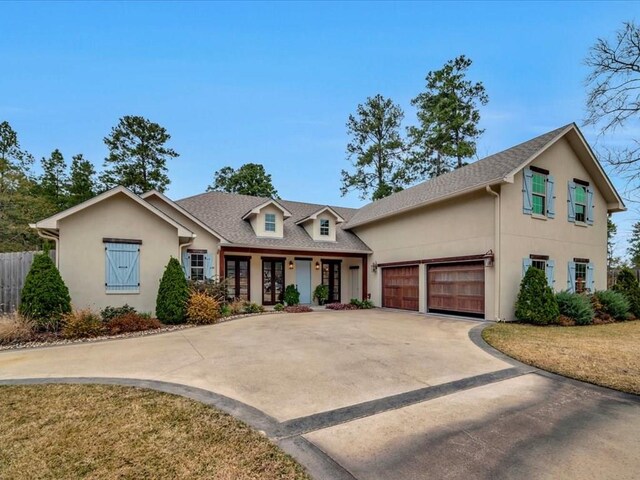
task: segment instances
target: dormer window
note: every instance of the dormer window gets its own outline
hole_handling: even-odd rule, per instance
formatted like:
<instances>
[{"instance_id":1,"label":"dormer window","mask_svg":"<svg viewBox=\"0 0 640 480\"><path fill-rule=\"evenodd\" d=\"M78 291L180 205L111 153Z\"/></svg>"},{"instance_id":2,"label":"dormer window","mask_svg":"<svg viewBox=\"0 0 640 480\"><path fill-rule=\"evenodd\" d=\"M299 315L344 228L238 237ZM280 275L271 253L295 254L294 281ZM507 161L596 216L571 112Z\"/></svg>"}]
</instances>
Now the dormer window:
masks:
<instances>
[{"instance_id":1,"label":"dormer window","mask_svg":"<svg viewBox=\"0 0 640 480\"><path fill-rule=\"evenodd\" d=\"M272 213L268 213L266 214L265 215L265 231L268 232L276 232L276 215Z\"/></svg>"},{"instance_id":2,"label":"dormer window","mask_svg":"<svg viewBox=\"0 0 640 480\"><path fill-rule=\"evenodd\" d=\"M330 227L329 220L327 219L321 219L320 222L320 235L323 236L329 236L330 232Z\"/></svg>"}]
</instances>

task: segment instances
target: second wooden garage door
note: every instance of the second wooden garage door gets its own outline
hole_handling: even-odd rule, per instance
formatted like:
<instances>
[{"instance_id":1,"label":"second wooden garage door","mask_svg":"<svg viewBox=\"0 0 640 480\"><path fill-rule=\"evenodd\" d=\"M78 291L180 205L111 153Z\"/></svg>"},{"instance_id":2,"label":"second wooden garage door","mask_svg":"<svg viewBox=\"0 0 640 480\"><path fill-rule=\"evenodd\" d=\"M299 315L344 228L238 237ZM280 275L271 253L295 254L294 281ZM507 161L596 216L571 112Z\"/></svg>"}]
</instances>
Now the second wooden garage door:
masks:
<instances>
[{"instance_id":1,"label":"second wooden garage door","mask_svg":"<svg viewBox=\"0 0 640 480\"><path fill-rule=\"evenodd\" d=\"M383 291L382 302L384 307L418 311L419 293L419 269L417 265L414 266L392 267L383 268L382 273Z\"/></svg>"},{"instance_id":2,"label":"second wooden garage door","mask_svg":"<svg viewBox=\"0 0 640 480\"><path fill-rule=\"evenodd\" d=\"M428 266L427 304L429 311L457 313L479 316L484 316L484 264L480 263L468 263Z\"/></svg>"}]
</instances>

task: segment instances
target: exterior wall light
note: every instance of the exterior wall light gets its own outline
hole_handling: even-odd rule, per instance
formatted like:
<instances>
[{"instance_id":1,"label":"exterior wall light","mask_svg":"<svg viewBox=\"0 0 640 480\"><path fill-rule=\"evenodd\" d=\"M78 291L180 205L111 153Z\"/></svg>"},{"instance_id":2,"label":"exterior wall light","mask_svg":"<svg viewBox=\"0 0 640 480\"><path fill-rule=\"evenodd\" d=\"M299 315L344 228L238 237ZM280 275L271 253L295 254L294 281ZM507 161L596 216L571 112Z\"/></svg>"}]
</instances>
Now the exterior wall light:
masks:
<instances>
[{"instance_id":1,"label":"exterior wall light","mask_svg":"<svg viewBox=\"0 0 640 480\"><path fill-rule=\"evenodd\" d=\"M320 269L320 264L317 260L315 264L315 269L318 270Z\"/></svg>"},{"instance_id":2,"label":"exterior wall light","mask_svg":"<svg viewBox=\"0 0 640 480\"><path fill-rule=\"evenodd\" d=\"M289 261L288 269L289 268L291 270L293 270L294 266L294 265L293 261Z\"/></svg>"},{"instance_id":3,"label":"exterior wall light","mask_svg":"<svg viewBox=\"0 0 640 480\"><path fill-rule=\"evenodd\" d=\"M371 265L371 269L373 273L377 272L378 265L377 262L374 261Z\"/></svg>"},{"instance_id":4,"label":"exterior wall light","mask_svg":"<svg viewBox=\"0 0 640 480\"><path fill-rule=\"evenodd\" d=\"M494 264L494 254L492 250L490 248L490 250L486 252L483 256L484 264L485 267L492 267Z\"/></svg>"}]
</instances>

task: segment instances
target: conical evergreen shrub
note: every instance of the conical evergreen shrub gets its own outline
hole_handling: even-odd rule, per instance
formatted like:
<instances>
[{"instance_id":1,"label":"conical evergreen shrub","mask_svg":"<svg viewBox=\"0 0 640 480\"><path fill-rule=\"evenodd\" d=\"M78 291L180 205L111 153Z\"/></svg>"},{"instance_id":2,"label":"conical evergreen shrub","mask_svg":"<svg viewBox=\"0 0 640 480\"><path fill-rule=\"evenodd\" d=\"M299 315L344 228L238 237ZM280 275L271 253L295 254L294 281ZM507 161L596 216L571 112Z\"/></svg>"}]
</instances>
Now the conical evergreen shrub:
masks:
<instances>
[{"instance_id":1,"label":"conical evergreen shrub","mask_svg":"<svg viewBox=\"0 0 640 480\"><path fill-rule=\"evenodd\" d=\"M48 252L45 252L34 256L33 262L25 280L21 295L21 301L18 313L35 321L40 330L57 330L63 315L71 312L71 302L69 291Z\"/></svg>"},{"instance_id":2,"label":"conical evergreen shrub","mask_svg":"<svg viewBox=\"0 0 640 480\"><path fill-rule=\"evenodd\" d=\"M616 282L613 286L612 289L623 294L629 302L630 306L630 311L636 318L640 318L640 285L633 271L627 267L623 267L617 276Z\"/></svg>"},{"instance_id":3,"label":"conical evergreen shrub","mask_svg":"<svg viewBox=\"0 0 640 480\"><path fill-rule=\"evenodd\" d=\"M544 325L551 323L555 323L559 315L559 307L555 296L552 290L548 285L544 271L530 266L521 282L519 292L516 303L516 310L515 314L517 319L523 322Z\"/></svg>"},{"instance_id":4,"label":"conical evergreen shrub","mask_svg":"<svg viewBox=\"0 0 640 480\"><path fill-rule=\"evenodd\" d=\"M159 287L156 304L156 315L159 320L166 324L179 324L186 322L186 308L189 295L188 285L182 267L177 259L171 257L166 267Z\"/></svg>"}]
</instances>

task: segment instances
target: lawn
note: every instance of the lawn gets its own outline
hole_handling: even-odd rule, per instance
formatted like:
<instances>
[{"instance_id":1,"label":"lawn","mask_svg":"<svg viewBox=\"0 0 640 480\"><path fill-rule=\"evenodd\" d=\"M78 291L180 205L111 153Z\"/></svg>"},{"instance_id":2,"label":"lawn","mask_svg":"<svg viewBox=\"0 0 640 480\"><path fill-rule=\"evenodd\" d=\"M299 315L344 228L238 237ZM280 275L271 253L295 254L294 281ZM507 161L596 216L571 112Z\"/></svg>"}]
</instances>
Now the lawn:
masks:
<instances>
[{"instance_id":1,"label":"lawn","mask_svg":"<svg viewBox=\"0 0 640 480\"><path fill-rule=\"evenodd\" d=\"M562 327L547 327L510 323L499 323L486 328L482 335L487 342L499 350L516 359L539 368L573 378L627 392L640 394L640 321L590 326Z\"/></svg>"},{"instance_id":2,"label":"lawn","mask_svg":"<svg viewBox=\"0 0 640 480\"><path fill-rule=\"evenodd\" d=\"M210 407L185 398L131 387L85 385L41 385L37 386L0 386L0 478L23 479L66 479L89 478L112 479L137 478L160 479L309 479L303 468L264 437L230 416Z\"/></svg>"}]
</instances>

